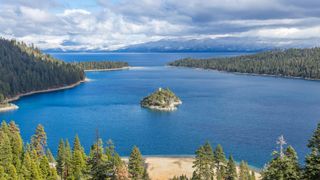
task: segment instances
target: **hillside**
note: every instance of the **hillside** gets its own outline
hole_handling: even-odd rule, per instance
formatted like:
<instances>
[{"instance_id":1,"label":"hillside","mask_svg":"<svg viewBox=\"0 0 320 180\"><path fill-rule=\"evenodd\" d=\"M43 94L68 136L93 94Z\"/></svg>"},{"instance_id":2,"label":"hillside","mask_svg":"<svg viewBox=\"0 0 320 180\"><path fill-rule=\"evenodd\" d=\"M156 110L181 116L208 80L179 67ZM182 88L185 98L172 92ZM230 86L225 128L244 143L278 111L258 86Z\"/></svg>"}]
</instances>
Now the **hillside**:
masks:
<instances>
[{"instance_id":1,"label":"hillside","mask_svg":"<svg viewBox=\"0 0 320 180\"><path fill-rule=\"evenodd\" d=\"M32 46L28 46L24 43L11 40L0 39L0 103L6 99L12 98L18 95L35 91L44 90L71 85L84 80L85 76L84 71L80 67L54 59L51 55L44 54L38 49Z\"/></svg>"},{"instance_id":2,"label":"hillside","mask_svg":"<svg viewBox=\"0 0 320 180\"><path fill-rule=\"evenodd\" d=\"M217 58L203 59L194 59L188 58L179 60L169 63L170 66L176 66L198 68L208 69L212 69L222 71L245 73L260 74L274 75L279 76L294 77L298 77L306 79L320 79L320 48L313 48L309 49L294 49L270 51L255 54L251 55L247 55L232 57Z\"/></svg>"}]
</instances>

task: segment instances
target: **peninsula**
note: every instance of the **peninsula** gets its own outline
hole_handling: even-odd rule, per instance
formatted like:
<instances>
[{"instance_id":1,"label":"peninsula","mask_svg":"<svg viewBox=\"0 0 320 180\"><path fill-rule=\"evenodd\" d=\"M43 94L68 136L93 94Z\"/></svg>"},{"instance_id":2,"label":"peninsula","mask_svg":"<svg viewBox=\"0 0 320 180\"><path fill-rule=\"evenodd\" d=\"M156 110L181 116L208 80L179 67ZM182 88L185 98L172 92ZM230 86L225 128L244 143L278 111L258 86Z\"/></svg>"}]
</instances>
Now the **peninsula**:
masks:
<instances>
[{"instance_id":1,"label":"peninsula","mask_svg":"<svg viewBox=\"0 0 320 180\"><path fill-rule=\"evenodd\" d=\"M176 110L178 105L182 104L182 102L179 97L176 96L171 90L167 88L165 89L159 88L159 89L143 99L140 104L143 107L156 110L165 111L171 111Z\"/></svg>"},{"instance_id":2,"label":"peninsula","mask_svg":"<svg viewBox=\"0 0 320 180\"><path fill-rule=\"evenodd\" d=\"M85 71L104 71L121 70L127 69L129 68L129 64L127 62L115 61L90 61L86 62L77 62L71 63L78 66Z\"/></svg>"},{"instance_id":3,"label":"peninsula","mask_svg":"<svg viewBox=\"0 0 320 180\"><path fill-rule=\"evenodd\" d=\"M264 52L248 55L237 56L233 57L215 57L207 59L199 59L187 58L175 61L168 64L170 66L207 69L214 70L238 73L250 74L255 75L263 75L305 79L318 80L320 79L320 62L319 58L320 54L320 48L306 48L304 49L298 49L276 50Z\"/></svg>"},{"instance_id":4,"label":"peninsula","mask_svg":"<svg viewBox=\"0 0 320 180\"><path fill-rule=\"evenodd\" d=\"M21 42L14 40L7 40L0 37L0 112L13 110L19 108L15 105L10 103L10 102L18 99L19 97L36 93L63 89L77 85L85 81L85 72L78 66L58 60L47 54L42 53L40 50L32 45L28 45L23 42Z\"/></svg>"}]
</instances>

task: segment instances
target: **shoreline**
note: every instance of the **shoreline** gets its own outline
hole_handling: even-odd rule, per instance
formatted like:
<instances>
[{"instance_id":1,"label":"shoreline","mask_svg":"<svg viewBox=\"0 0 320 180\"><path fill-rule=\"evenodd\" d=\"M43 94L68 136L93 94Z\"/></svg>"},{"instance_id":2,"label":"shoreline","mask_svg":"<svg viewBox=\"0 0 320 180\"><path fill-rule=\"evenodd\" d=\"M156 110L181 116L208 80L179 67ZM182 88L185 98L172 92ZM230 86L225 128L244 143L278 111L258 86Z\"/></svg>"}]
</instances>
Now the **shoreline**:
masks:
<instances>
[{"instance_id":1,"label":"shoreline","mask_svg":"<svg viewBox=\"0 0 320 180\"><path fill-rule=\"evenodd\" d=\"M19 109L20 108L16 105L10 102L16 101L23 97L32 95L37 94L52 92L57 91L69 89L73 88L81 84L82 83L91 81L86 76L85 79L69 85L65 86L49 88L44 90L37 90L25 93L19 94L11 98L5 100L5 103L9 103L10 105L11 106L1 107L0 108L0 113L11 111ZM130 66L126 66L128 67L117 68L107 69L100 69L88 70L84 70L85 72L104 71L112 71L121 70L125 70L130 68Z\"/></svg>"},{"instance_id":2,"label":"shoreline","mask_svg":"<svg viewBox=\"0 0 320 180\"><path fill-rule=\"evenodd\" d=\"M11 111L16 110L19 108L17 105L10 103L9 104L1 105L4 107L0 107L0 113L3 112Z\"/></svg>"},{"instance_id":3,"label":"shoreline","mask_svg":"<svg viewBox=\"0 0 320 180\"><path fill-rule=\"evenodd\" d=\"M82 83L89 81L89 79L85 78L85 79L80 81L66 86L58 87L51 88L43 90L39 90L33 91L26 93L19 94L14 97L10 98L5 100L6 103L10 103L11 107L8 107L0 108L0 112L5 112L15 110L19 108L18 106L10 102L16 101L23 97L32 95L37 94L45 93L50 92L51 92L73 88L81 84Z\"/></svg>"},{"instance_id":4,"label":"shoreline","mask_svg":"<svg viewBox=\"0 0 320 180\"><path fill-rule=\"evenodd\" d=\"M86 72L92 72L107 71L112 71L123 70L127 70L131 68L130 66L126 66L126 67L117 68L105 69L97 69L83 70Z\"/></svg>"},{"instance_id":5,"label":"shoreline","mask_svg":"<svg viewBox=\"0 0 320 180\"><path fill-rule=\"evenodd\" d=\"M145 155L147 156L142 156L145 161L145 162L147 169L149 175L152 180L160 180L169 179L175 176L185 175L189 178L193 176L192 175L194 168L192 167L195 156L182 156L184 155L178 156L180 155L172 156L164 156L166 155L161 156L151 155L152 156ZM251 167L249 169L254 171L256 175L256 179L259 180L261 175L257 170ZM128 162L128 157L120 157L126 162ZM236 162L237 168L238 174L239 172L239 166L238 162Z\"/></svg>"},{"instance_id":6,"label":"shoreline","mask_svg":"<svg viewBox=\"0 0 320 180\"><path fill-rule=\"evenodd\" d=\"M307 78L296 76L290 76L280 75L264 74L250 73L234 72L222 70L201 68L195 67L180 66L176 66L166 65L169 67L179 68L183 68L199 70L214 71L224 73L228 73L238 75L256 76L267 77L280 78L298 80L315 81L320 81L320 77L319 79L315 78Z\"/></svg>"}]
</instances>

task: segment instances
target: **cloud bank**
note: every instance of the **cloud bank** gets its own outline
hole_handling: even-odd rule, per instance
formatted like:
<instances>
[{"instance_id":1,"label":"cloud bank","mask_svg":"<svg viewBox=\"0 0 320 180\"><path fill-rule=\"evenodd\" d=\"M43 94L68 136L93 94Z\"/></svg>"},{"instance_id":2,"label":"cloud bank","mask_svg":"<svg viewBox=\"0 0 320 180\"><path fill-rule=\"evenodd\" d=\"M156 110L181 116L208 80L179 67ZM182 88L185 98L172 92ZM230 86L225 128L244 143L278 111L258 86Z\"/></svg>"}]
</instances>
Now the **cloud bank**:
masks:
<instances>
[{"instance_id":1,"label":"cloud bank","mask_svg":"<svg viewBox=\"0 0 320 180\"><path fill-rule=\"evenodd\" d=\"M237 39L237 43L241 42L248 43L248 41L265 43L275 47L309 47L320 46L320 1L310 0L207 0L163 0L159 1L149 0L108 0L87 1L80 3L74 0L67 1L59 0L49 0L45 1L37 0L30 1L16 0L0 0L0 36L7 38L14 38L34 44L42 49L85 50L114 50L135 44L168 39L218 39Z\"/></svg>"}]
</instances>

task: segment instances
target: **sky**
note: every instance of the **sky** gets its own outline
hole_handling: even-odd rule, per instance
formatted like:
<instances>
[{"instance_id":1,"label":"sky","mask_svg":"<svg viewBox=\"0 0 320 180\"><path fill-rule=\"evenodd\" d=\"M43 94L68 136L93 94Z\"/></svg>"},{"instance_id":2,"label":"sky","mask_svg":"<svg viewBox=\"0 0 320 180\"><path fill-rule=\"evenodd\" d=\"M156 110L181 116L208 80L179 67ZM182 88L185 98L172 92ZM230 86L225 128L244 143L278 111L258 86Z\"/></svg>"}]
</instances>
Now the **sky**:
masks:
<instances>
[{"instance_id":1,"label":"sky","mask_svg":"<svg viewBox=\"0 0 320 180\"><path fill-rule=\"evenodd\" d=\"M0 36L8 39L12 38L34 44L41 49L86 50L115 50L130 45L166 39L182 40L191 39L231 39L236 38L238 42L259 42L269 44L275 47L311 47L320 46L320 0L314 0L77 0L0 0Z\"/></svg>"}]
</instances>

